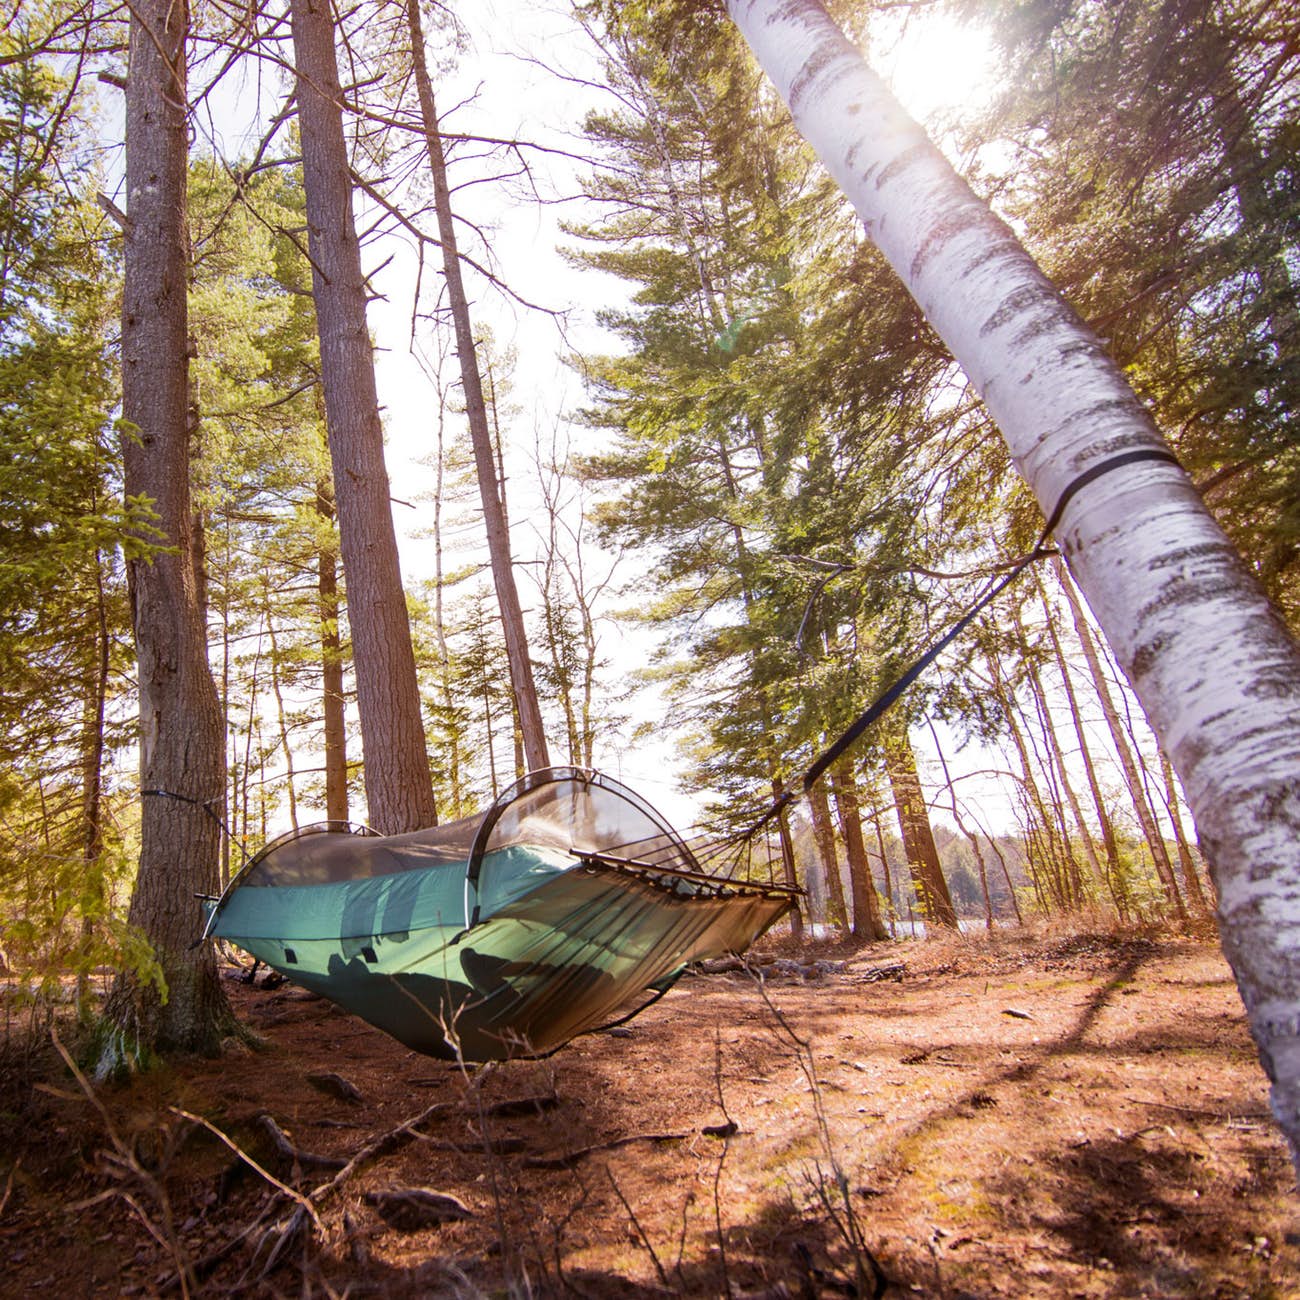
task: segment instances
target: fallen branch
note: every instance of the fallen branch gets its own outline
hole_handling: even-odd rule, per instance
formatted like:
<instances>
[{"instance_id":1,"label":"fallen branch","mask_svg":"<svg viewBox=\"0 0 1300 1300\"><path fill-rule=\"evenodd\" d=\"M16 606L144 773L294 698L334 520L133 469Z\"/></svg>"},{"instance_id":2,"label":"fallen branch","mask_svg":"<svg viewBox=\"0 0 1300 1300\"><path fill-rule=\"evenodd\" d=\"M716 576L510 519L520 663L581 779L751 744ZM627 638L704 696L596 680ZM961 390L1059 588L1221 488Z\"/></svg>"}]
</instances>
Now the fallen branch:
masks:
<instances>
[{"instance_id":1,"label":"fallen branch","mask_svg":"<svg viewBox=\"0 0 1300 1300\"><path fill-rule=\"evenodd\" d=\"M505 1137L495 1138L477 1137L465 1142L435 1140L421 1135L417 1135L426 1150L470 1156L479 1155L501 1155L516 1154L528 1147L528 1143L524 1138L514 1137Z\"/></svg>"},{"instance_id":2,"label":"fallen branch","mask_svg":"<svg viewBox=\"0 0 1300 1300\"><path fill-rule=\"evenodd\" d=\"M559 1097L553 1093L503 1100L485 1105L482 1111L484 1116L497 1118L525 1115L555 1108L559 1105Z\"/></svg>"},{"instance_id":3,"label":"fallen branch","mask_svg":"<svg viewBox=\"0 0 1300 1300\"><path fill-rule=\"evenodd\" d=\"M557 1156L543 1157L529 1157L522 1162L526 1168L547 1169L569 1168L591 1154L616 1149L639 1142L650 1142L654 1143L685 1140L690 1136L690 1132L672 1132L629 1135L602 1143L594 1144Z\"/></svg>"},{"instance_id":4,"label":"fallen branch","mask_svg":"<svg viewBox=\"0 0 1300 1300\"><path fill-rule=\"evenodd\" d=\"M327 1182L321 1184L310 1192L308 1199L316 1206L342 1187L357 1171L372 1161L401 1148L419 1136L416 1130L435 1116L457 1109L457 1102L439 1102L428 1107L417 1115L380 1135L365 1145Z\"/></svg>"},{"instance_id":5,"label":"fallen branch","mask_svg":"<svg viewBox=\"0 0 1300 1300\"><path fill-rule=\"evenodd\" d=\"M269 1114L263 1113L256 1118L255 1122L270 1139L278 1155L287 1162L303 1169L311 1167L328 1170L339 1170L346 1162L343 1158L320 1155L302 1150L293 1145L273 1117Z\"/></svg>"},{"instance_id":6,"label":"fallen branch","mask_svg":"<svg viewBox=\"0 0 1300 1300\"><path fill-rule=\"evenodd\" d=\"M311 1219L317 1230L323 1233L324 1227L310 1199L281 1181L263 1167L226 1134L203 1117L173 1106L169 1108L170 1112L202 1127L225 1145L240 1159L280 1192L285 1197L294 1201Z\"/></svg>"}]
</instances>

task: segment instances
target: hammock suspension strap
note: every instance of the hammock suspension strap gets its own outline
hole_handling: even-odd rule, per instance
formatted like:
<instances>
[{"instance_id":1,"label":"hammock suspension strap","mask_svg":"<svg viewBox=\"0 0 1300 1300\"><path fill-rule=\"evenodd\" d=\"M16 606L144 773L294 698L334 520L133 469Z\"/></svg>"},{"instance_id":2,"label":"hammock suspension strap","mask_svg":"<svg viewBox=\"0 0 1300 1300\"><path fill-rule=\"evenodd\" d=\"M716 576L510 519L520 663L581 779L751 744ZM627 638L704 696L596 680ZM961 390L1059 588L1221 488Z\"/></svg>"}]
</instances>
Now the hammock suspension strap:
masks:
<instances>
[{"instance_id":1,"label":"hammock suspension strap","mask_svg":"<svg viewBox=\"0 0 1300 1300\"><path fill-rule=\"evenodd\" d=\"M953 640L1030 565L1055 551L1046 544L1059 523L1067 506L1079 491L1112 470L1140 462L1153 461L1179 465L1177 458L1168 449L1151 447L1124 452L1096 463L1073 479L1062 492L1032 550L1011 565L1007 572L994 578L972 605L938 640L934 642L889 686L879 694L847 729L813 761L800 782L777 798L753 825L737 837L742 842L748 842L784 809L811 790L818 780L921 675Z\"/></svg>"}]
</instances>

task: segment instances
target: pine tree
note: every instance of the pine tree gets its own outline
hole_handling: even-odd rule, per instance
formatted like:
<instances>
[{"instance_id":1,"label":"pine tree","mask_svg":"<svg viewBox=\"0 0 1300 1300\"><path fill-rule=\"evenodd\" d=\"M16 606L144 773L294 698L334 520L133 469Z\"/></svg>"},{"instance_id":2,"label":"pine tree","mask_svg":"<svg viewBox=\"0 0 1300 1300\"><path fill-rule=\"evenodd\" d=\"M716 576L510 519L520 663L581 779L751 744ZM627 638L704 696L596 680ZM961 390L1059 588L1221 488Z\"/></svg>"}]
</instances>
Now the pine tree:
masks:
<instances>
[{"instance_id":1,"label":"pine tree","mask_svg":"<svg viewBox=\"0 0 1300 1300\"><path fill-rule=\"evenodd\" d=\"M148 964L110 913L112 889L127 871L127 852L112 823L116 794L108 786L112 757L129 739L129 728L113 719L128 678L123 645L130 633L122 555L148 556L152 512L145 501L122 503L120 467L111 416L118 397L109 341L116 270L103 218L90 199L95 176L78 143L93 126L81 86L41 48L39 31L54 15L33 4L0 37L0 349L0 680L0 923L12 971L54 995L61 974L76 973L83 1006L87 971L105 959L123 966Z\"/></svg>"},{"instance_id":2,"label":"pine tree","mask_svg":"<svg viewBox=\"0 0 1300 1300\"><path fill-rule=\"evenodd\" d=\"M347 581L370 821L380 830L394 832L435 824L436 816L409 626L393 529L371 346L366 326L365 285L352 206L352 182L343 127L333 14L320 0L294 0L290 7L313 285L321 348L321 365L343 562Z\"/></svg>"},{"instance_id":3,"label":"pine tree","mask_svg":"<svg viewBox=\"0 0 1300 1300\"><path fill-rule=\"evenodd\" d=\"M117 1032L106 1046L99 1068L114 1069L140 1046L216 1051L229 1017L210 945L194 946L203 928L194 895L216 891L224 788L223 720L208 661L201 600L199 551L189 485L191 437L189 377L186 93L188 8L149 0L132 9L126 116L126 213L122 332L122 387L124 490L127 497L149 498L168 549L128 563L140 695L142 820L140 864L129 915L151 943L162 973L162 986L120 976L107 1013Z\"/></svg>"}]
</instances>

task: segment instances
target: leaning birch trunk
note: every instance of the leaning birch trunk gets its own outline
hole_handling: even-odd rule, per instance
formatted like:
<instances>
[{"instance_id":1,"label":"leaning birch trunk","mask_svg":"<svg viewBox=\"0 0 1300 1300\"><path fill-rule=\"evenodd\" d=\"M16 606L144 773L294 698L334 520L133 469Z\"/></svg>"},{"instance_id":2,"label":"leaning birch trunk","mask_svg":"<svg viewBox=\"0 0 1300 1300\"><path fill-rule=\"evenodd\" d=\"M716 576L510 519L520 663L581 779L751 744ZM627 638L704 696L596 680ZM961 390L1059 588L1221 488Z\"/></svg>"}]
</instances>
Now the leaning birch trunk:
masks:
<instances>
[{"instance_id":1,"label":"leaning birch trunk","mask_svg":"<svg viewBox=\"0 0 1300 1300\"><path fill-rule=\"evenodd\" d=\"M320 347L320 361L346 590L369 819L384 834L433 826L437 819L409 621L401 579L366 310L366 290L352 205L352 186L343 123L332 11L326 0L290 0L308 237Z\"/></svg>"},{"instance_id":2,"label":"leaning birch trunk","mask_svg":"<svg viewBox=\"0 0 1300 1300\"><path fill-rule=\"evenodd\" d=\"M1182 471L1173 464L1142 461L1115 468L1070 500L1055 533L1084 594L1182 781L1218 893L1222 937L1272 1089L1273 1109L1300 1165L1300 649ZM728 0L730 12L791 109L794 120L854 204L867 229L982 396L1045 514L1080 474L1125 451L1162 448L1161 436L1120 372L1007 228L969 189L814 0Z\"/></svg>"},{"instance_id":3,"label":"leaning birch trunk","mask_svg":"<svg viewBox=\"0 0 1300 1300\"><path fill-rule=\"evenodd\" d=\"M457 351L494 582L500 609L514 699L522 737L525 766L532 771L550 766L550 758L530 659L522 612L514 576L507 519L502 502L503 481L498 478L467 298L462 279L445 159L432 88L425 59L425 47L418 0L406 0L413 70L421 109L423 131L432 179L445 278L454 326Z\"/></svg>"}]
</instances>

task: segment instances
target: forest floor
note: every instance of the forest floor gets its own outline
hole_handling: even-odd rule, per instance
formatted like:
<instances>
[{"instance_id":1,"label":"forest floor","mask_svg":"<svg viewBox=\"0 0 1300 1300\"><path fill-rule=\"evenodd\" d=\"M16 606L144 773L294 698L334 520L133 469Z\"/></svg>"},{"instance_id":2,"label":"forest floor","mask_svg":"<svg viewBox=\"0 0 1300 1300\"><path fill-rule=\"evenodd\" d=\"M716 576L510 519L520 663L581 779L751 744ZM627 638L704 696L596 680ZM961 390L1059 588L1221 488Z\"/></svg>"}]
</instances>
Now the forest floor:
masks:
<instances>
[{"instance_id":1,"label":"forest floor","mask_svg":"<svg viewBox=\"0 0 1300 1300\"><path fill-rule=\"evenodd\" d=\"M264 1050L233 1048L222 1060L185 1060L96 1092L96 1105L52 1052L0 1118L0 1295L58 1297L183 1295L314 1296L813 1296L1270 1298L1300 1296L1300 1197L1228 967L1211 941L1080 933L983 937L793 952L768 946L762 984L742 970L691 976L627 1028L580 1039L548 1060L514 1062L469 1073L409 1051L302 990L227 984L240 1016L267 1040ZM307 1211L180 1110L206 1119L294 1195L336 1184L311 1199L318 1223L300 1231ZM340 1075L360 1097L335 1096L323 1074ZM790 958L838 965L811 978Z\"/></svg>"}]
</instances>

